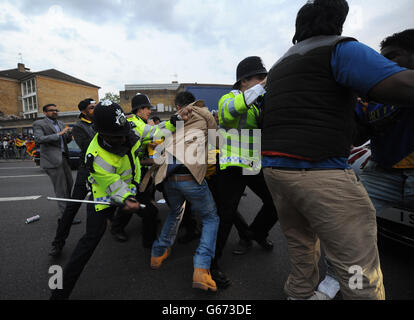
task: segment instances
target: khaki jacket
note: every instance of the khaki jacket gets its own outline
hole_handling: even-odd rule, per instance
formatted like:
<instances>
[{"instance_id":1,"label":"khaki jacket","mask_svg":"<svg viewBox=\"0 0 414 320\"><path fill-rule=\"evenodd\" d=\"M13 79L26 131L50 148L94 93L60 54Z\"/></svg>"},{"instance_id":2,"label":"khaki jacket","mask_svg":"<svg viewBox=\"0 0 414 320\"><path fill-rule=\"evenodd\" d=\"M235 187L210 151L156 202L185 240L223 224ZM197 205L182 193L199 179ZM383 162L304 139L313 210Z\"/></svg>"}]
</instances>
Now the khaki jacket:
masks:
<instances>
[{"instance_id":1,"label":"khaki jacket","mask_svg":"<svg viewBox=\"0 0 414 320\"><path fill-rule=\"evenodd\" d=\"M192 113L188 121L184 123L184 128L177 123L177 131L173 133L172 137L165 140L165 151L162 155L164 162L159 166L155 176L155 185L162 183L166 176L168 165L167 159L174 156L187 167L197 182L201 184L206 175L208 160L208 130L211 129L217 130L217 125L214 118L201 99L191 104L192 108Z\"/></svg>"}]
</instances>

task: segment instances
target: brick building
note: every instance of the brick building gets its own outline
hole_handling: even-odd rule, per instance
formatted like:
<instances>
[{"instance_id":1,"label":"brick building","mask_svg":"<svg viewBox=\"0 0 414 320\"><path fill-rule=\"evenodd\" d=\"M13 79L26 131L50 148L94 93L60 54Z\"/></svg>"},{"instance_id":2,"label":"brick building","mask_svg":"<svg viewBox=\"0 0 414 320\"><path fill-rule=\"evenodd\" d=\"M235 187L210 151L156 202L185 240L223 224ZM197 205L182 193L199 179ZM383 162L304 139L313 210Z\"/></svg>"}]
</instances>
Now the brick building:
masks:
<instances>
[{"instance_id":1,"label":"brick building","mask_svg":"<svg viewBox=\"0 0 414 320\"><path fill-rule=\"evenodd\" d=\"M99 101L98 91L100 87L76 78L54 69L50 69L33 73L20 62L16 69L4 70L0 71L0 116L2 116L2 120L0 120L0 133L4 133L8 132L8 128L17 128L17 133L22 133L20 128L26 127L30 124L39 116L43 116L42 106L51 103L56 104L60 111L60 118L65 117L72 117L79 114L77 106L80 101L88 97Z\"/></svg>"}]
</instances>

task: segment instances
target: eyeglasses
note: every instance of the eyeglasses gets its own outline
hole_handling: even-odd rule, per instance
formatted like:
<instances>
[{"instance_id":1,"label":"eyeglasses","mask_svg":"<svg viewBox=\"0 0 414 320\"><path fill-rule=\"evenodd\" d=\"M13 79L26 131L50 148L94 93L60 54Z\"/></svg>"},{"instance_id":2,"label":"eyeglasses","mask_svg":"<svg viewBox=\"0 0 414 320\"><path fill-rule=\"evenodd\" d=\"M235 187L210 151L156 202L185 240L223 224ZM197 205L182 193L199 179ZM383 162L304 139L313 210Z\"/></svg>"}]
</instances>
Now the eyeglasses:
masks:
<instances>
[{"instance_id":1,"label":"eyeglasses","mask_svg":"<svg viewBox=\"0 0 414 320\"><path fill-rule=\"evenodd\" d=\"M45 112L59 112L59 110L57 109L49 109Z\"/></svg>"}]
</instances>

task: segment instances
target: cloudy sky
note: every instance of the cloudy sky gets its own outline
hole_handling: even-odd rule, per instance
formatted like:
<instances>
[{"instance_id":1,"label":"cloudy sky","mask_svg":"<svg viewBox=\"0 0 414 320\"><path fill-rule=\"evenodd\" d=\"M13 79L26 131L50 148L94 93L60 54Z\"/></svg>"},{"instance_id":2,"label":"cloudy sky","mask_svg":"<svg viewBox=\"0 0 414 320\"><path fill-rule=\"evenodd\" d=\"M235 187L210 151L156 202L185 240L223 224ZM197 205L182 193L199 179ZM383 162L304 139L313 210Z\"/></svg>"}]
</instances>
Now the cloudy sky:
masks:
<instances>
[{"instance_id":1,"label":"cloudy sky","mask_svg":"<svg viewBox=\"0 0 414 320\"><path fill-rule=\"evenodd\" d=\"M67 0L60 1L38 0L0 0L0 70L15 68L22 57L23 63L33 71L37 71L54 68L102 87L100 97L106 92L118 93L125 84L187 82L232 84L235 80L235 69L239 60L251 55L260 55L268 68L291 46L297 10L307 1L301 0L149 0ZM344 30L344 35L354 36L378 51L380 41L385 37L413 26L414 0L348 0L350 11Z\"/></svg>"}]
</instances>

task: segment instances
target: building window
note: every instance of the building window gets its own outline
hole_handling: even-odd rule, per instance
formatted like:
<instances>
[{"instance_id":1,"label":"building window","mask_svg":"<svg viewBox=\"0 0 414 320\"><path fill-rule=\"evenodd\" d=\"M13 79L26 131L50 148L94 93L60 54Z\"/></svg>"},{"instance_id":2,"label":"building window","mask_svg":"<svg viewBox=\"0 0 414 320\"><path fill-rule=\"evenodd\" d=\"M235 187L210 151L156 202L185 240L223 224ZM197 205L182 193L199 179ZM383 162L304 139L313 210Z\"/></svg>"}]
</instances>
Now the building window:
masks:
<instances>
[{"instance_id":1,"label":"building window","mask_svg":"<svg viewBox=\"0 0 414 320\"><path fill-rule=\"evenodd\" d=\"M35 78L33 78L26 81L22 82L21 87L22 91L22 95L23 109L24 118L31 118L35 115L31 115L38 112L37 98L36 91L36 83Z\"/></svg>"}]
</instances>

